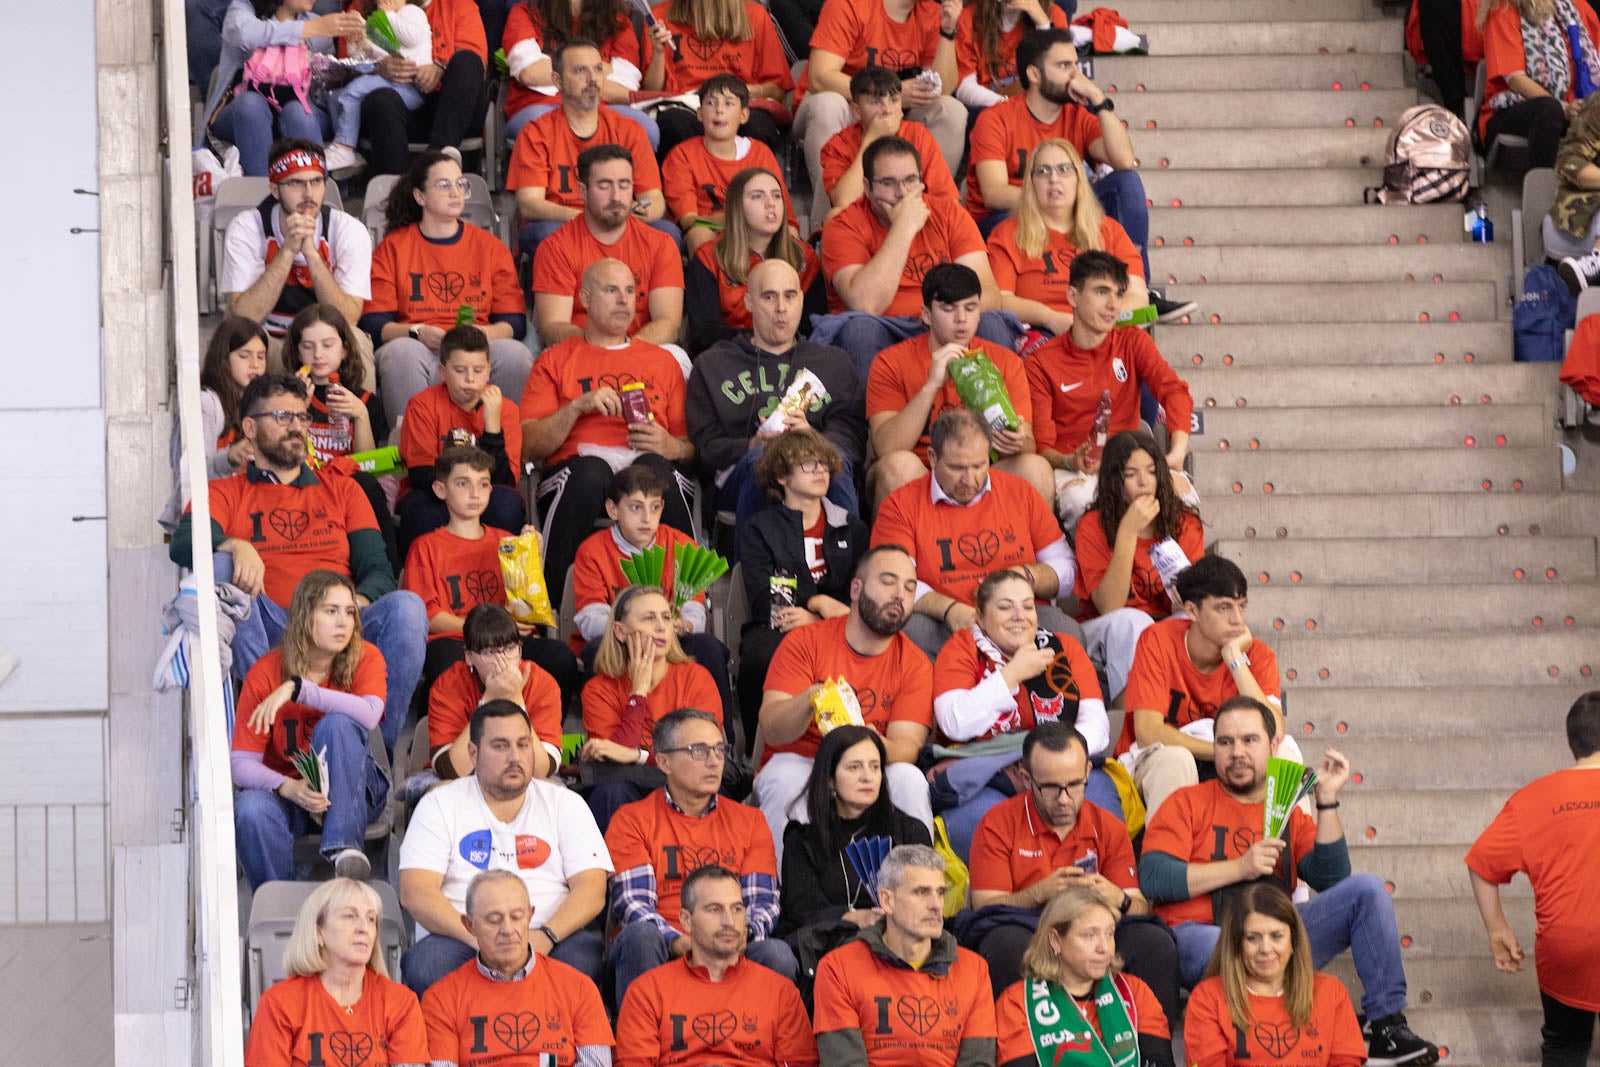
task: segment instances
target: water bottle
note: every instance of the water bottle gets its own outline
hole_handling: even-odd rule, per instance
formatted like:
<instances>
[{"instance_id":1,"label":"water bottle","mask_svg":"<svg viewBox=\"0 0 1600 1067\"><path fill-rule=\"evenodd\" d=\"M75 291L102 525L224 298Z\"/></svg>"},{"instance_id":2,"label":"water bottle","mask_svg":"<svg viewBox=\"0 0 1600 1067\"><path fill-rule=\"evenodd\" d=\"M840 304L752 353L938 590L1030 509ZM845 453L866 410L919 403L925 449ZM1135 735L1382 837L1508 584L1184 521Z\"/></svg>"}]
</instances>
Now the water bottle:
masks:
<instances>
[{"instance_id":1,"label":"water bottle","mask_svg":"<svg viewBox=\"0 0 1600 1067\"><path fill-rule=\"evenodd\" d=\"M328 412L329 434L329 452L334 455L348 455L353 449L352 423L349 417L330 408ZM340 382L337 373L329 374L329 391ZM324 404L328 403L324 395Z\"/></svg>"},{"instance_id":2,"label":"water bottle","mask_svg":"<svg viewBox=\"0 0 1600 1067\"><path fill-rule=\"evenodd\" d=\"M1092 466L1100 462L1107 441L1112 404L1110 389L1102 389L1091 433L1091 442L1086 461Z\"/></svg>"},{"instance_id":3,"label":"water bottle","mask_svg":"<svg viewBox=\"0 0 1600 1067\"><path fill-rule=\"evenodd\" d=\"M1494 239L1493 221L1488 218L1486 205L1479 204L1470 220L1470 230L1471 240L1476 243L1492 243Z\"/></svg>"}]
</instances>

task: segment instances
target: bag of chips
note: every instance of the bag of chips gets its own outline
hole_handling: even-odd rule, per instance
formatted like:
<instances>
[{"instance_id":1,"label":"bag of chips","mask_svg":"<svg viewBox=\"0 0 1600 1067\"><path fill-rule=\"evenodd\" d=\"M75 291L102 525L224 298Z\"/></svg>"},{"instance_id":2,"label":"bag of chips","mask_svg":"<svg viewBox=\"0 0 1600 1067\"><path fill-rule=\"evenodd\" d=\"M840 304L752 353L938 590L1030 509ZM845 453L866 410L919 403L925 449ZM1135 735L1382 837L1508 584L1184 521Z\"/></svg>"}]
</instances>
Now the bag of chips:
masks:
<instances>
[{"instance_id":1,"label":"bag of chips","mask_svg":"<svg viewBox=\"0 0 1600 1067\"><path fill-rule=\"evenodd\" d=\"M537 531L530 528L516 536L501 538L499 548L499 557L508 610L519 623L547 626L555 626L555 620L543 571L542 540Z\"/></svg>"},{"instance_id":2,"label":"bag of chips","mask_svg":"<svg viewBox=\"0 0 1600 1067\"><path fill-rule=\"evenodd\" d=\"M812 698L812 710L819 732L825 735L833 729L845 725L865 725L858 699L849 683L843 677L826 680Z\"/></svg>"},{"instance_id":3,"label":"bag of chips","mask_svg":"<svg viewBox=\"0 0 1600 1067\"><path fill-rule=\"evenodd\" d=\"M949 361L947 372L965 406L979 413L993 430L1016 430L1021 425L1000 373L990 358L980 350L972 349L965 356Z\"/></svg>"}]
</instances>

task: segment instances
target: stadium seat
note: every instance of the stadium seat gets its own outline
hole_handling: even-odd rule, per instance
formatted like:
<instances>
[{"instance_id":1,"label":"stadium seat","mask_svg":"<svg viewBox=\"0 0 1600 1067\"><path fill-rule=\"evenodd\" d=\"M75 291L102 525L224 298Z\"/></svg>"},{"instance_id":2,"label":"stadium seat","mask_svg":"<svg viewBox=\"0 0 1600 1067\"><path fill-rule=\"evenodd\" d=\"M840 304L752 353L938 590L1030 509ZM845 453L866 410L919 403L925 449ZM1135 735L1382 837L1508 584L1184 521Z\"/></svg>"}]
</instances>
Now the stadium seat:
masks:
<instances>
[{"instance_id":1,"label":"stadium seat","mask_svg":"<svg viewBox=\"0 0 1600 1067\"><path fill-rule=\"evenodd\" d=\"M1483 147L1486 158L1485 166L1488 171L1493 171L1502 155L1513 156L1520 166L1526 167L1528 142L1526 137L1516 135L1502 134ZM1487 63L1479 62L1475 84L1467 112L1471 119L1471 129L1475 131L1478 116L1485 96L1487 77Z\"/></svg>"},{"instance_id":2,"label":"stadium seat","mask_svg":"<svg viewBox=\"0 0 1600 1067\"><path fill-rule=\"evenodd\" d=\"M736 563L730 572L723 615L726 635L724 641L730 653L729 672L731 677L737 677L742 631L742 627L749 619L750 612L746 589L742 577L742 564Z\"/></svg>"},{"instance_id":3,"label":"stadium seat","mask_svg":"<svg viewBox=\"0 0 1600 1067\"><path fill-rule=\"evenodd\" d=\"M252 1016L262 993L286 976L283 957L300 908L319 883L306 881L275 881L263 884L253 894L245 937L244 963L247 1005ZM398 979L402 952L407 947L406 928L396 891L386 882L373 880L369 884L378 894L383 905L379 936L385 962L391 977Z\"/></svg>"},{"instance_id":4,"label":"stadium seat","mask_svg":"<svg viewBox=\"0 0 1600 1067\"><path fill-rule=\"evenodd\" d=\"M1545 260L1542 238L1542 223L1554 202L1557 182L1555 172L1552 168L1536 168L1527 171L1523 178L1521 206L1513 209L1513 223L1512 227L1514 276L1513 291L1518 298L1522 295L1525 276L1530 267Z\"/></svg>"},{"instance_id":5,"label":"stadium seat","mask_svg":"<svg viewBox=\"0 0 1600 1067\"><path fill-rule=\"evenodd\" d=\"M211 295L213 308L220 308L224 302L219 284L227 225L240 213L253 209L270 194L268 178L263 177L237 177L224 180L216 189L214 210L208 233L202 235L210 249L210 262L203 267L206 276L202 280L201 289ZM336 183L328 182L325 186L325 205L335 210L343 210L342 197Z\"/></svg>"},{"instance_id":6,"label":"stadium seat","mask_svg":"<svg viewBox=\"0 0 1600 1067\"><path fill-rule=\"evenodd\" d=\"M471 185L471 194L461 215L464 220L497 235L503 242L509 240L494 205L488 182L480 174L468 172L465 176ZM373 178L368 184L363 203L362 220L372 237L374 248L380 243L386 232L384 206L400 177L395 175L381 175Z\"/></svg>"}]
</instances>

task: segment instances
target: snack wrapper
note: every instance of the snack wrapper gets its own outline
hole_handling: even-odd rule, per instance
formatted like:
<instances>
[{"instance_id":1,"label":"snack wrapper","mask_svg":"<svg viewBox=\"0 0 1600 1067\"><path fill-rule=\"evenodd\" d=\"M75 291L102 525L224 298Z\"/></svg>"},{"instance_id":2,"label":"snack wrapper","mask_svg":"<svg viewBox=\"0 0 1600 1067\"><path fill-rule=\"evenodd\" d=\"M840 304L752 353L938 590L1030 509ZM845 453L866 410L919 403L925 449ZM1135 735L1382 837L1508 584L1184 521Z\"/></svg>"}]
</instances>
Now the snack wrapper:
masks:
<instances>
[{"instance_id":1,"label":"snack wrapper","mask_svg":"<svg viewBox=\"0 0 1600 1067\"><path fill-rule=\"evenodd\" d=\"M795 606L797 591L797 579L795 575L783 570L776 570L769 578L769 627L775 630L780 629L778 617L783 610Z\"/></svg>"},{"instance_id":2,"label":"snack wrapper","mask_svg":"<svg viewBox=\"0 0 1600 1067\"><path fill-rule=\"evenodd\" d=\"M554 626L555 621L543 570L543 552L542 539L536 530L529 529L517 536L502 538L499 547L499 557L508 610L519 623Z\"/></svg>"},{"instance_id":3,"label":"snack wrapper","mask_svg":"<svg viewBox=\"0 0 1600 1067\"><path fill-rule=\"evenodd\" d=\"M1021 425L1017 413L1006 390L1003 379L991 359L980 350L973 349L962 358L950 360L947 372L965 406L981 415L993 430L1016 430Z\"/></svg>"},{"instance_id":4,"label":"snack wrapper","mask_svg":"<svg viewBox=\"0 0 1600 1067\"><path fill-rule=\"evenodd\" d=\"M619 392L623 417L629 425L648 424L653 418L643 383L632 382L622 386Z\"/></svg>"},{"instance_id":5,"label":"snack wrapper","mask_svg":"<svg viewBox=\"0 0 1600 1067\"><path fill-rule=\"evenodd\" d=\"M758 430L768 433L778 433L784 429L786 417L790 414L804 415L810 408L813 400L824 395L826 391L820 379L809 369L802 369L792 382L777 405L761 424Z\"/></svg>"},{"instance_id":6,"label":"snack wrapper","mask_svg":"<svg viewBox=\"0 0 1600 1067\"><path fill-rule=\"evenodd\" d=\"M833 729L845 725L865 725L854 690L846 680L841 677L825 681L812 699L813 714L819 733L825 735Z\"/></svg>"}]
</instances>

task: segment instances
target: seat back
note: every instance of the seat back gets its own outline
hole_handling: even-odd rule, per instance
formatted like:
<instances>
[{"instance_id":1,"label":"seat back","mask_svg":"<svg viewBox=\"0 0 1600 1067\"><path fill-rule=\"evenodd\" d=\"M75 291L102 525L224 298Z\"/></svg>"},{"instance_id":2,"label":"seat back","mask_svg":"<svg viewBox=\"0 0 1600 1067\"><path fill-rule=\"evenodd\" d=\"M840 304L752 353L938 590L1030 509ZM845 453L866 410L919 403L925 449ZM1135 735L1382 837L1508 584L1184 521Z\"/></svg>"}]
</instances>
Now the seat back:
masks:
<instances>
[{"instance_id":1,"label":"seat back","mask_svg":"<svg viewBox=\"0 0 1600 1067\"><path fill-rule=\"evenodd\" d=\"M1524 176L1522 187L1521 218L1523 254L1519 269L1524 276L1530 267L1545 260L1545 254L1542 241L1542 223L1553 205L1557 184L1555 171L1551 168L1535 168L1528 171Z\"/></svg>"},{"instance_id":2,"label":"seat back","mask_svg":"<svg viewBox=\"0 0 1600 1067\"><path fill-rule=\"evenodd\" d=\"M1577 302L1576 321L1580 322L1589 315L1600 313L1600 288L1589 288L1580 293Z\"/></svg>"},{"instance_id":3,"label":"seat back","mask_svg":"<svg viewBox=\"0 0 1600 1067\"><path fill-rule=\"evenodd\" d=\"M286 976L284 954L301 907L321 882L276 881L266 883L255 890L251 903L245 943L246 994L252 1016L262 993ZM382 909L379 937L385 964L391 978L399 980L401 956L406 946L405 927L398 898L392 886L382 881L367 882L378 893Z\"/></svg>"},{"instance_id":4,"label":"seat back","mask_svg":"<svg viewBox=\"0 0 1600 1067\"><path fill-rule=\"evenodd\" d=\"M741 641L742 627L749 620L750 608L742 572L742 564L736 563L730 572L724 613L726 634L725 641L730 653L730 674L737 677Z\"/></svg>"},{"instance_id":5,"label":"seat back","mask_svg":"<svg viewBox=\"0 0 1600 1067\"><path fill-rule=\"evenodd\" d=\"M397 175L381 175L373 177L369 182L364 197L362 220L371 235L374 248L380 243L386 231L385 205L395 186L401 178Z\"/></svg>"},{"instance_id":6,"label":"seat back","mask_svg":"<svg viewBox=\"0 0 1600 1067\"><path fill-rule=\"evenodd\" d=\"M566 645L577 630L575 618L576 612L574 606L575 597L572 572L570 567L564 578L561 605L558 615L558 639Z\"/></svg>"}]
</instances>

